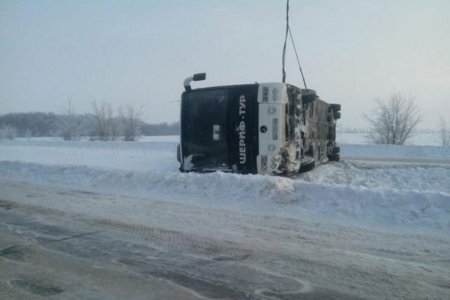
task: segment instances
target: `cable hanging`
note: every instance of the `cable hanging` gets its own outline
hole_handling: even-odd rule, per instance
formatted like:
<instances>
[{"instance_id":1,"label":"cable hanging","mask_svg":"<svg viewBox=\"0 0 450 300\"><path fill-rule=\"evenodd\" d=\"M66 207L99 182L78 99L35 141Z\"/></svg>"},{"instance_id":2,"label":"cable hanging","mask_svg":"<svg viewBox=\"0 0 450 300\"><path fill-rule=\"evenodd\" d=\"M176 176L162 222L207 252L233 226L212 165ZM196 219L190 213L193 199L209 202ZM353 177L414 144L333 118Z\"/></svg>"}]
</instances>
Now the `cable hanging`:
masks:
<instances>
[{"instance_id":1,"label":"cable hanging","mask_svg":"<svg viewBox=\"0 0 450 300\"><path fill-rule=\"evenodd\" d=\"M289 30L289 0L287 0L286 17L286 30L284 44L283 48L282 61L282 82L285 83L286 75L285 69L285 65L286 47Z\"/></svg>"},{"instance_id":2,"label":"cable hanging","mask_svg":"<svg viewBox=\"0 0 450 300\"><path fill-rule=\"evenodd\" d=\"M282 82L285 83L286 77L285 65L286 53L286 48L288 35L289 35L291 40L296 57L298 65L302 78L305 89L307 89L306 81L302 70L301 65L293 37L289 24L289 0L287 0L286 15L286 29L282 58Z\"/></svg>"}]
</instances>

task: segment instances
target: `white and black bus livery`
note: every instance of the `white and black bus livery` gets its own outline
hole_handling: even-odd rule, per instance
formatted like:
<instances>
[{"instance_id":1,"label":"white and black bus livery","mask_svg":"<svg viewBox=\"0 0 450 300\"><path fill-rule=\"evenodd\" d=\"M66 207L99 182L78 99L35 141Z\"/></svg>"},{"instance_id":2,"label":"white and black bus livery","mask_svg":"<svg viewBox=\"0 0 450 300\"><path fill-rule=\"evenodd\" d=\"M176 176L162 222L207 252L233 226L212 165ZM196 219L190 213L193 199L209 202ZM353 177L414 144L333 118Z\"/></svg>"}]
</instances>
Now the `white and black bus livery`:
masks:
<instances>
[{"instance_id":1,"label":"white and black bus livery","mask_svg":"<svg viewBox=\"0 0 450 300\"><path fill-rule=\"evenodd\" d=\"M185 88L181 101L181 134L177 154L181 172L206 172L217 171L262 174L290 174L310 170L316 165L326 161L339 161L340 148L336 144L336 120L340 118L340 105L327 103L319 99L314 90L302 89L286 83L260 83L191 89L190 82L205 79L206 73L200 73L186 79L184 83Z\"/></svg>"}]
</instances>

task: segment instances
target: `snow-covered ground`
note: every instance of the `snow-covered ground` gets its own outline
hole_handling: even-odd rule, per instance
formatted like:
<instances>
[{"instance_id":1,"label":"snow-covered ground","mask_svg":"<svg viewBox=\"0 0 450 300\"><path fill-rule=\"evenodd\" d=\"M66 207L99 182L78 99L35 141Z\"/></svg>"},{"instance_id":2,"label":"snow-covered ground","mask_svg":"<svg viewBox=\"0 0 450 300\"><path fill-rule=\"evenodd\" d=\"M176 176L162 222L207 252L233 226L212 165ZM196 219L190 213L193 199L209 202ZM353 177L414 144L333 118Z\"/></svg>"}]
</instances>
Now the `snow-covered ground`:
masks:
<instances>
[{"instance_id":1,"label":"snow-covered ground","mask_svg":"<svg viewBox=\"0 0 450 300\"><path fill-rule=\"evenodd\" d=\"M407 140L406 145L432 146L441 146L441 141L440 137L438 133L433 133L418 133L414 135L409 139ZM357 133L341 132L337 132L337 141L342 144L367 144L368 142L366 137L366 133Z\"/></svg>"},{"instance_id":2,"label":"snow-covered ground","mask_svg":"<svg viewBox=\"0 0 450 300\"><path fill-rule=\"evenodd\" d=\"M322 165L310 172L288 178L284 177L214 173L206 174L180 173L175 157L178 137L150 137L136 143L118 142L63 141L52 139L26 139L0 142L0 299L33 299L44 296L68 299L339 299L450 299L450 148L431 146L391 146L342 144L342 162Z\"/></svg>"},{"instance_id":3,"label":"snow-covered ground","mask_svg":"<svg viewBox=\"0 0 450 300\"><path fill-rule=\"evenodd\" d=\"M64 186L131 196L154 197L168 201L239 210L261 214L273 214L300 219L325 219L343 223L351 222L364 225L385 227L393 226L406 230L431 230L446 234L450 233L450 148L431 146L411 146L355 145L345 144L341 146L342 162L323 165L308 173L291 178L255 175L243 175L219 173L203 174L187 174L178 172L178 164L175 158L178 137L151 137L138 143L116 142L96 142L86 141L68 142L57 140L30 140L0 141L0 177L53 186ZM382 161L368 161L367 158L375 158ZM407 161L395 161L400 158Z\"/></svg>"}]
</instances>

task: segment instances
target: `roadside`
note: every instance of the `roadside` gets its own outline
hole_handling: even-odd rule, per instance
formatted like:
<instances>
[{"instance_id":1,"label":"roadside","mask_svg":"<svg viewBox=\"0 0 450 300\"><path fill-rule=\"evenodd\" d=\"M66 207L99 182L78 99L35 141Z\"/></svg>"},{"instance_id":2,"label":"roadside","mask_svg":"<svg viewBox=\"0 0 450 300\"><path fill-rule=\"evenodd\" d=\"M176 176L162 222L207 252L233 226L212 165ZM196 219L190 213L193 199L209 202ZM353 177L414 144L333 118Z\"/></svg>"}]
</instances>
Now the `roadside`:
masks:
<instances>
[{"instance_id":1,"label":"roadside","mask_svg":"<svg viewBox=\"0 0 450 300\"><path fill-rule=\"evenodd\" d=\"M444 164L450 164L450 160L448 159L422 159L416 158L418 159L406 158L388 158L366 157L361 157L343 156L342 158L343 160L356 161L364 161L381 162L390 163L394 162L395 163L405 163L412 164L410 163L423 164L439 165Z\"/></svg>"}]
</instances>

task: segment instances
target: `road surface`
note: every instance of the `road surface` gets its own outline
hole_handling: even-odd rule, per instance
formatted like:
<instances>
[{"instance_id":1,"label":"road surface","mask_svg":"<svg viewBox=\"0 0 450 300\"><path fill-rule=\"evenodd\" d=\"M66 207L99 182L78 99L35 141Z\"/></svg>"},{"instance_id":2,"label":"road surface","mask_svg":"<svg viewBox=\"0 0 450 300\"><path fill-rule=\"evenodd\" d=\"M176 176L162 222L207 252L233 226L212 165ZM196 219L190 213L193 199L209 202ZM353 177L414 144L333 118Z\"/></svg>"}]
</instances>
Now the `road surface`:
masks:
<instances>
[{"instance_id":1,"label":"road surface","mask_svg":"<svg viewBox=\"0 0 450 300\"><path fill-rule=\"evenodd\" d=\"M44 187L16 181L0 180L0 299L450 299L450 238L445 235L423 234L336 224L329 222L313 222L267 215L259 215L141 198L121 197L65 188Z\"/></svg>"}]
</instances>

